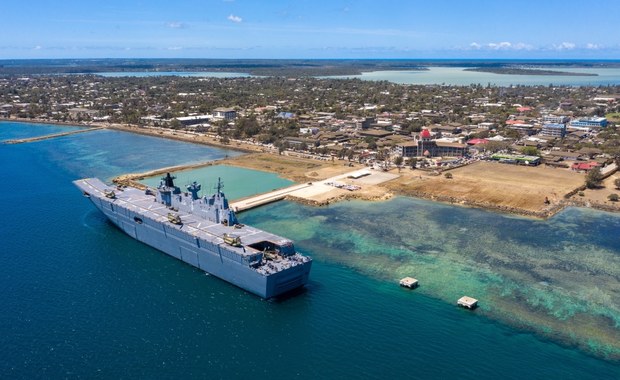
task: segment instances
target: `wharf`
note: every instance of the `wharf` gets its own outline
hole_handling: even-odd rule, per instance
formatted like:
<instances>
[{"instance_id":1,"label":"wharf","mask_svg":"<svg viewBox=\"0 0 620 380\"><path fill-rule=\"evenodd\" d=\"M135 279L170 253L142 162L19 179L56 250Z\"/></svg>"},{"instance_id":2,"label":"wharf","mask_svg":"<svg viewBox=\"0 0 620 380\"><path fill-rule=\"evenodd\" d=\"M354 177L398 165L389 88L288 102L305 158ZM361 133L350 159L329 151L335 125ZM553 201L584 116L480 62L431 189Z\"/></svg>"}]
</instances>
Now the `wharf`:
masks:
<instances>
[{"instance_id":1,"label":"wharf","mask_svg":"<svg viewBox=\"0 0 620 380\"><path fill-rule=\"evenodd\" d=\"M357 170L352 172L346 173L319 181L300 184L239 200L231 203L231 208L237 212L248 210L262 205L280 200L290 196L292 199L312 201L324 197L329 193L336 191L343 191L342 189L338 189L334 186L338 181L348 179L357 174L361 171ZM374 185L397 178L398 175L388 173L367 171L364 174L363 178L359 178L351 181L365 185Z\"/></svg>"},{"instance_id":2,"label":"wharf","mask_svg":"<svg viewBox=\"0 0 620 380\"><path fill-rule=\"evenodd\" d=\"M17 144L34 142L39 141L61 137L75 134L88 132L102 129L106 129L106 127L95 127L91 128L86 128L73 131L65 132L58 133L40 136L28 138L20 139L12 139L3 141L4 144Z\"/></svg>"},{"instance_id":3,"label":"wharf","mask_svg":"<svg viewBox=\"0 0 620 380\"><path fill-rule=\"evenodd\" d=\"M237 212L243 211L257 207L261 205L267 204L273 202L284 199L286 196L308 187L312 186L312 183L305 184L295 185L292 186L251 197L234 202L231 203L231 208Z\"/></svg>"}]
</instances>

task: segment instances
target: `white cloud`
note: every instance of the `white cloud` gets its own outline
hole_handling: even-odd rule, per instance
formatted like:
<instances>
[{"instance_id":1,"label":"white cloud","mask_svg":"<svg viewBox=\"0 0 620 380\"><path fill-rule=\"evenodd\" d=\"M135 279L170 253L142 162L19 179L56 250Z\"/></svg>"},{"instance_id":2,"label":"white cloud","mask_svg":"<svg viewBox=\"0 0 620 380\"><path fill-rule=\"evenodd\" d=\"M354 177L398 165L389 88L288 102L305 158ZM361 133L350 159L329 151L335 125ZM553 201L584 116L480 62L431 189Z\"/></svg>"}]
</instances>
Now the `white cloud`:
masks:
<instances>
[{"instance_id":1,"label":"white cloud","mask_svg":"<svg viewBox=\"0 0 620 380\"><path fill-rule=\"evenodd\" d=\"M602 46L598 44L593 43L589 43L587 44L586 45L586 49L594 50L598 50L602 48Z\"/></svg>"},{"instance_id":2,"label":"white cloud","mask_svg":"<svg viewBox=\"0 0 620 380\"><path fill-rule=\"evenodd\" d=\"M570 42L562 42L561 44L557 45L553 45L554 49L557 50L570 50L575 49L576 45L574 43Z\"/></svg>"},{"instance_id":3,"label":"white cloud","mask_svg":"<svg viewBox=\"0 0 620 380\"><path fill-rule=\"evenodd\" d=\"M236 23L240 23L242 22L242 18L238 16L231 14L226 18L229 20Z\"/></svg>"},{"instance_id":4,"label":"white cloud","mask_svg":"<svg viewBox=\"0 0 620 380\"><path fill-rule=\"evenodd\" d=\"M182 50L183 48L179 46L174 46L172 47L168 47L168 50L172 50L174 51L178 50Z\"/></svg>"},{"instance_id":5,"label":"white cloud","mask_svg":"<svg viewBox=\"0 0 620 380\"><path fill-rule=\"evenodd\" d=\"M34 47L33 50L41 50L42 48L42 46L38 45Z\"/></svg>"},{"instance_id":6,"label":"white cloud","mask_svg":"<svg viewBox=\"0 0 620 380\"><path fill-rule=\"evenodd\" d=\"M169 22L165 25L168 27L173 29L177 29L184 28L185 26L183 23L179 22Z\"/></svg>"},{"instance_id":7,"label":"white cloud","mask_svg":"<svg viewBox=\"0 0 620 380\"><path fill-rule=\"evenodd\" d=\"M521 50L535 50L534 46L521 42L513 43L506 41L501 42L491 42L483 44L476 42L471 42L468 48L470 50L503 50L501 51L514 50L516 51Z\"/></svg>"},{"instance_id":8,"label":"white cloud","mask_svg":"<svg viewBox=\"0 0 620 380\"><path fill-rule=\"evenodd\" d=\"M487 47L493 50L507 50L511 48L512 46L513 45L509 42L501 42L497 43L489 43L488 42Z\"/></svg>"}]
</instances>

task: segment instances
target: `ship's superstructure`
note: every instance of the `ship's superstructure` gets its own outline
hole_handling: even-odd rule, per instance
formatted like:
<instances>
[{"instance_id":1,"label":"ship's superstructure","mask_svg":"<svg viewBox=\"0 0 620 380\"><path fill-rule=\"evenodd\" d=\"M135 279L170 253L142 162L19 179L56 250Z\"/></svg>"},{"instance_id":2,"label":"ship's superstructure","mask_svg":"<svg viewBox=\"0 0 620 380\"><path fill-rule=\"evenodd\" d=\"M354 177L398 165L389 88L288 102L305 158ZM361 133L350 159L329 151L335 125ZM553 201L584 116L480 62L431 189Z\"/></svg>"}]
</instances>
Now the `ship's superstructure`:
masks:
<instances>
[{"instance_id":1,"label":"ship's superstructure","mask_svg":"<svg viewBox=\"0 0 620 380\"><path fill-rule=\"evenodd\" d=\"M168 173L155 191L148 188L144 191L131 187L111 187L96 178L82 179L74 182L93 203L113 223L130 236L200 269L264 298L271 298L300 287L307 283L312 262L310 258L297 253L292 242L287 239L240 223L222 191L223 185L219 179L214 193L209 196L199 197L201 186L195 182L186 187L187 191L183 193L174 183L175 178Z\"/></svg>"}]
</instances>

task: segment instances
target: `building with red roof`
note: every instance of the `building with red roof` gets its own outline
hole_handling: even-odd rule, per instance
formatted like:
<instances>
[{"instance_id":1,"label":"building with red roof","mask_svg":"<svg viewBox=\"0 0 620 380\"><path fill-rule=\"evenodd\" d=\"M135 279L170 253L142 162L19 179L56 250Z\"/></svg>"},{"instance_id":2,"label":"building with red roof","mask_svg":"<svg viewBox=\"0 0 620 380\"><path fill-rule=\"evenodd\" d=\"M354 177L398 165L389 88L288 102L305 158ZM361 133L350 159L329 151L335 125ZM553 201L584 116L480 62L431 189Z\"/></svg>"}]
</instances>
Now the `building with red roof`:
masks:
<instances>
[{"instance_id":1,"label":"building with red roof","mask_svg":"<svg viewBox=\"0 0 620 380\"><path fill-rule=\"evenodd\" d=\"M575 171L586 171L586 172L596 167L598 167L601 165L597 162L593 161L589 162L576 162L571 165L571 169Z\"/></svg>"},{"instance_id":2,"label":"building with red roof","mask_svg":"<svg viewBox=\"0 0 620 380\"><path fill-rule=\"evenodd\" d=\"M476 145L485 144L489 142L489 140L485 139L475 138L467 141L467 144L470 145Z\"/></svg>"}]
</instances>

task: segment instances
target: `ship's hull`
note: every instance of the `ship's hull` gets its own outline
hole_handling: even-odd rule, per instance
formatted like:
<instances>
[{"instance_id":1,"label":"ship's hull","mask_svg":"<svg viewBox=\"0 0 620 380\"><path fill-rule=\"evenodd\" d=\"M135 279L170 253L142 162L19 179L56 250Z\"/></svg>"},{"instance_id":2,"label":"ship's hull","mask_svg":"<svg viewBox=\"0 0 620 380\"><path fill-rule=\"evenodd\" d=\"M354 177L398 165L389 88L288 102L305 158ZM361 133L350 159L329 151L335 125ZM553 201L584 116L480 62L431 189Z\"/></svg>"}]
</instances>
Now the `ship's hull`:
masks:
<instances>
[{"instance_id":1,"label":"ship's hull","mask_svg":"<svg viewBox=\"0 0 620 380\"><path fill-rule=\"evenodd\" d=\"M90 196L91 201L111 222L128 235L137 240L161 251L169 255L263 298L270 298L278 296L303 286L308 282L312 261L297 265L279 272L266 275L258 272L246 264L234 260L235 256L229 252L226 245L202 244L193 236L171 225L159 223L116 205L108 199ZM140 223L136 223L136 218L140 218Z\"/></svg>"}]
</instances>

